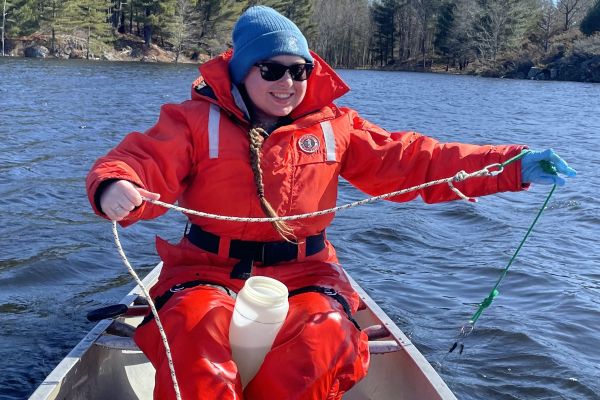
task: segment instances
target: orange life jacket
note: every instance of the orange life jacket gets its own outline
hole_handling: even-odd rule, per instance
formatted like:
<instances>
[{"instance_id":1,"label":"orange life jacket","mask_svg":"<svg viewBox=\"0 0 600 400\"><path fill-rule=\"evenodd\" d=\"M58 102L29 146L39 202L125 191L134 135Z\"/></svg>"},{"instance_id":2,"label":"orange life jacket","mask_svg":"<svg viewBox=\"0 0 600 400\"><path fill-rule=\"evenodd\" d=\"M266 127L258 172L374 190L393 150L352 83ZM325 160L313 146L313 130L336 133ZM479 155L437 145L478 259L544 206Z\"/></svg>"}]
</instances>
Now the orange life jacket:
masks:
<instances>
[{"instance_id":1,"label":"orange life jacket","mask_svg":"<svg viewBox=\"0 0 600 400\"><path fill-rule=\"evenodd\" d=\"M266 197L280 216L307 213L335 206L340 175L369 195L377 195L453 175L460 170L473 171L492 163L501 162L519 152L523 146L478 146L454 143L444 144L415 132L389 132L363 119L352 109L337 106L331 102L349 90L340 77L314 52L315 68L308 82L307 96L291 115L291 124L276 128L265 141L261 149L263 177ZM245 217L264 217L257 194L250 162L248 131L251 125L244 114L241 98L229 80L227 65L231 53L227 52L200 66L201 77L195 82L191 101L163 106L157 124L144 133L132 132L118 146L96 162L87 179L88 194L96 212L101 214L94 201L96 189L105 179L127 179L148 190L160 193L163 202L178 202L181 206L216 214ZM270 223L227 222L191 216L191 221L209 232L228 238L258 241L276 241L281 239ZM468 196L479 196L506 190L521 190L520 163L514 163L497 177L476 178L455 185ZM296 237L301 238L323 231L331 222L333 214L290 222ZM398 197L393 201L406 201L421 195L427 203L453 200L458 197L444 184ZM163 208L146 204L130 214L122 224L127 225L141 218L153 218L165 212Z\"/></svg>"}]
</instances>

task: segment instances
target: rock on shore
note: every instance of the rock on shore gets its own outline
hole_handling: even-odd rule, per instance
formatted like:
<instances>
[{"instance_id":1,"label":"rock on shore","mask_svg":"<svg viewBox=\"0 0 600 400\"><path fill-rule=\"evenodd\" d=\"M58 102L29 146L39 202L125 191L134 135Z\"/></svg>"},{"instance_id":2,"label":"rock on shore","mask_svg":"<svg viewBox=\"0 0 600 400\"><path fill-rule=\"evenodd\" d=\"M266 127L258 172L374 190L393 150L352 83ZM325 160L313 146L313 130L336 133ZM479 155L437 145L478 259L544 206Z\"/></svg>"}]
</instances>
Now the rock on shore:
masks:
<instances>
[{"instance_id":1,"label":"rock on shore","mask_svg":"<svg viewBox=\"0 0 600 400\"><path fill-rule=\"evenodd\" d=\"M46 35L34 35L7 40L7 52L9 56L20 57L45 58L51 57L63 59L85 59L115 61L131 61L173 63L176 59L176 53L162 48L154 44L146 45L141 38L134 35L123 34L118 36L113 48L107 45L95 46L98 48L87 52L87 42L75 36L63 35L57 36L54 47L54 52L51 51L51 39ZM194 54L180 54L176 62L183 63L205 62L209 56Z\"/></svg>"}]
</instances>

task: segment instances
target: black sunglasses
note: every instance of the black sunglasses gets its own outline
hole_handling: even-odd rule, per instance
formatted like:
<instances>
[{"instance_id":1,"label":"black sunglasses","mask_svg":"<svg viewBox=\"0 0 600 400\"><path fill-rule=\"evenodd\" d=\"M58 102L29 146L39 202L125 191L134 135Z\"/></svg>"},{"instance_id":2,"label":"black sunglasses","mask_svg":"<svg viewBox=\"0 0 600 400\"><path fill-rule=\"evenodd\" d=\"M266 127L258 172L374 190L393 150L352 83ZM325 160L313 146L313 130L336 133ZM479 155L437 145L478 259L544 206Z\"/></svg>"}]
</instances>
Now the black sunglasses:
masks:
<instances>
[{"instance_id":1,"label":"black sunglasses","mask_svg":"<svg viewBox=\"0 0 600 400\"><path fill-rule=\"evenodd\" d=\"M289 71L291 78L295 81L304 81L308 79L314 67L313 63L303 63L293 64L289 66L274 62L260 62L253 65L259 68L262 78L267 81L276 81L280 79L285 75L286 71Z\"/></svg>"}]
</instances>

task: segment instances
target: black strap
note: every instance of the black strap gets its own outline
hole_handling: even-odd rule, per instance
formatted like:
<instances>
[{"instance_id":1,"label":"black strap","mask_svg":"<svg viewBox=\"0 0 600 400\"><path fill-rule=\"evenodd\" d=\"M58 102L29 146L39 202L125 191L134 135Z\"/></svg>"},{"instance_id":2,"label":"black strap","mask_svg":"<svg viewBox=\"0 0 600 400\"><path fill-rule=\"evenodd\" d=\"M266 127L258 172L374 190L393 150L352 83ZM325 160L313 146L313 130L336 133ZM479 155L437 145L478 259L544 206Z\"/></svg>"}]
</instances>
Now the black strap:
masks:
<instances>
[{"instance_id":1,"label":"black strap","mask_svg":"<svg viewBox=\"0 0 600 400\"><path fill-rule=\"evenodd\" d=\"M239 262L235 264L230 274L230 279L237 279L246 280L251 277L251 272L254 260L251 258L242 258Z\"/></svg>"},{"instance_id":2,"label":"black strap","mask_svg":"<svg viewBox=\"0 0 600 400\"><path fill-rule=\"evenodd\" d=\"M348 318L354 325L358 330L362 330L359 325L352 315L350 307L346 299L334 289L326 287L318 286L306 286L290 291L288 297L290 297L304 293L315 292L323 294L333 298L342 306Z\"/></svg>"},{"instance_id":3,"label":"black strap","mask_svg":"<svg viewBox=\"0 0 600 400\"><path fill-rule=\"evenodd\" d=\"M161 295L156 297L154 300L155 307L158 312L167 302L174 294L180 291L190 288L196 287L202 285L216 286L224 289L227 294L231 296L231 291L226 287L220 284L209 281L197 280L176 284L166 292ZM152 320L154 317L153 313L149 313L149 314L145 316L141 323L137 326L141 326Z\"/></svg>"},{"instance_id":4,"label":"black strap","mask_svg":"<svg viewBox=\"0 0 600 400\"><path fill-rule=\"evenodd\" d=\"M229 257L240 260L234 267L230 274L230 278L235 279L248 279L251 275L251 269L254 262L261 262L263 266L270 266L279 263L296 259L298 256L298 245L287 241L265 242L235 240L231 240L229 248ZM200 248L211 253L218 254L220 241L220 237L204 230L197 225L192 224L188 233L187 238L191 243ZM305 256L310 256L319 252L325 248L325 232L305 238L306 244Z\"/></svg>"},{"instance_id":5,"label":"black strap","mask_svg":"<svg viewBox=\"0 0 600 400\"><path fill-rule=\"evenodd\" d=\"M319 286L313 285L315 286L307 286L296 289L289 292L288 297L293 297L293 296L305 293L314 292L323 294L333 298L341 305L348 318L358 330L362 330L359 325L352 315L350 307L346 299L333 288ZM217 286L223 288L231 296L231 290L220 284L208 281L198 280L194 280L175 285L168 291L154 299L155 307L158 312L174 294L180 291L202 285ZM148 313L137 327L144 325L154 318L153 313Z\"/></svg>"}]
</instances>

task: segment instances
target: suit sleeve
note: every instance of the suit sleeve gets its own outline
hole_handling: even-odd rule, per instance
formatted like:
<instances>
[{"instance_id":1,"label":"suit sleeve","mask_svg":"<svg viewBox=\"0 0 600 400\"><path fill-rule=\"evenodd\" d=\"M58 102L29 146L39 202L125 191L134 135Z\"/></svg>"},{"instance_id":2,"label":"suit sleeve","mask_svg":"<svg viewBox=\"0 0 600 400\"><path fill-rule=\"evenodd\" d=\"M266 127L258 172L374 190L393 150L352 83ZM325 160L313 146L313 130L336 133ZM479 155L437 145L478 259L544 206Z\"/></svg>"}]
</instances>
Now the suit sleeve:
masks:
<instances>
[{"instance_id":1,"label":"suit sleeve","mask_svg":"<svg viewBox=\"0 0 600 400\"><path fill-rule=\"evenodd\" d=\"M432 181L451 177L461 170L471 173L491 164L501 163L520 153L526 146L518 145L474 145L458 143L441 143L434 139L415 132L389 132L361 118L353 112L350 115L352 128L349 135L348 147L344 155L341 175L356 187L371 195L379 195L400 190ZM521 179L521 162L515 162L508 165L501 174L494 176L478 177L454 183L455 187L470 198L506 191L519 191L524 189ZM407 193L390 199L399 202L408 201L420 196L426 203L433 203L454 200L460 198L447 184L443 183L420 190Z\"/></svg>"},{"instance_id":2,"label":"suit sleeve","mask_svg":"<svg viewBox=\"0 0 600 400\"><path fill-rule=\"evenodd\" d=\"M98 159L92 167L87 177L86 182L88 197L95 212L99 215L105 217L98 204L99 192L107 186L106 182L123 179L130 181L140 187L150 191L160 193L162 202L174 203L185 187L186 178L192 169L194 157L191 133L181 106L175 105L163 105L157 123L145 133L133 132L127 135L122 142L104 156ZM144 202L141 206L130 213L126 220L122 221L122 225L126 226L140 219L149 219L154 218L166 212L165 208L152 205Z\"/></svg>"}]
</instances>

